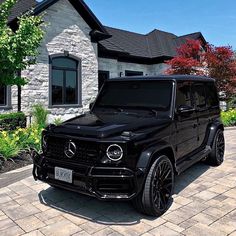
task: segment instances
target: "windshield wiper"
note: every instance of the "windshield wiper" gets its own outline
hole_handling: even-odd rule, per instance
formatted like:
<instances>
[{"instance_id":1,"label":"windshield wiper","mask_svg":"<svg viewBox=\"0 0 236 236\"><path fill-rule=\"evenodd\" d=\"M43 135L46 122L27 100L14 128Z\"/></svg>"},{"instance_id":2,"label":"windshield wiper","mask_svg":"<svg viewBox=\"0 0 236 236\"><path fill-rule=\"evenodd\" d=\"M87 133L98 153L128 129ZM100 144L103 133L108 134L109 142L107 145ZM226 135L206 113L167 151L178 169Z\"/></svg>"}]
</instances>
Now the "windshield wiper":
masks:
<instances>
[{"instance_id":1,"label":"windshield wiper","mask_svg":"<svg viewBox=\"0 0 236 236\"><path fill-rule=\"evenodd\" d=\"M137 106L129 106L131 107L127 107L127 110L129 108L130 109L145 110L150 111L153 115L154 113L155 117L157 117L159 112L159 111L154 108L149 107ZM120 112L127 112L123 110L123 111Z\"/></svg>"}]
</instances>

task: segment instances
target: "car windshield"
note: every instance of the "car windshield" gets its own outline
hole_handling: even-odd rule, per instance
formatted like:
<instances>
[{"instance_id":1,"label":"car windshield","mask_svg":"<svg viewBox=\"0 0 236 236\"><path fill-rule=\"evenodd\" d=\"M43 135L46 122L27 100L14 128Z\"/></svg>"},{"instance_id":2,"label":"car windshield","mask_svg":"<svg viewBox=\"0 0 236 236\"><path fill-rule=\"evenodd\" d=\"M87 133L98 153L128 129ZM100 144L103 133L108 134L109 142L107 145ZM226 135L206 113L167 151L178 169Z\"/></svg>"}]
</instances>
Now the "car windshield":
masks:
<instances>
[{"instance_id":1,"label":"car windshield","mask_svg":"<svg viewBox=\"0 0 236 236\"><path fill-rule=\"evenodd\" d=\"M172 91L173 86L171 81L160 81L156 80L148 81L113 81L111 80L105 84L96 102L95 107L98 108L104 108L108 107L113 108L131 108L140 109L154 109L160 111L166 111L170 110L171 105Z\"/></svg>"}]
</instances>

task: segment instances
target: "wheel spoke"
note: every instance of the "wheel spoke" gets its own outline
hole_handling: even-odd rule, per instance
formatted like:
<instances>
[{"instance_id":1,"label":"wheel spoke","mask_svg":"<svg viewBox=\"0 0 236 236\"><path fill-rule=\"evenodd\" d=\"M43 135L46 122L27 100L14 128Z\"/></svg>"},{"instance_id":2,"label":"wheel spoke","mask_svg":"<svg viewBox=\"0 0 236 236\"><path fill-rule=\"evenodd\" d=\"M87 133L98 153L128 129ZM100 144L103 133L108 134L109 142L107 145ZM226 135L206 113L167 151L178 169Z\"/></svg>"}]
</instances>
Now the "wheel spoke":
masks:
<instances>
[{"instance_id":1,"label":"wheel spoke","mask_svg":"<svg viewBox=\"0 0 236 236\"><path fill-rule=\"evenodd\" d=\"M225 148L225 145L223 133L219 133L216 140L216 154L217 158L221 163L223 160Z\"/></svg>"},{"instance_id":2,"label":"wheel spoke","mask_svg":"<svg viewBox=\"0 0 236 236\"><path fill-rule=\"evenodd\" d=\"M173 186L172 179L172 169L170 165L167 161L163 161L157 165L155 170L153 173L152 185L153 189L152 191L153 195L153 202L155 206L158 210L162 211L166 208L170 198L172 190L172 184Z\"/></svg>"}]
</instances>

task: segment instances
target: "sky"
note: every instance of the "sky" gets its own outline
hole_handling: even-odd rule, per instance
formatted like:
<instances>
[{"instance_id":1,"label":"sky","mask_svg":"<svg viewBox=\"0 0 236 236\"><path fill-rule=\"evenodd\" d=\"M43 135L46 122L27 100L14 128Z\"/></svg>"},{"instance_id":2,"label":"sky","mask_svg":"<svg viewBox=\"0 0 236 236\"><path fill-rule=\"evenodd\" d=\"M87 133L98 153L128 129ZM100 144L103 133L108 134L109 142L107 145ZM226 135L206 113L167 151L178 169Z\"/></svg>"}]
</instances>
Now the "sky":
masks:
<instances>
[{"instance_id":1,"label":"sky","mask_svg":"<svg viewBox=\"0 0 236 236\"><path fill-rule=\"evenodd\" d=\"M84 0L97 17L104 25L145 34L155 29L157 29L173 33L177 35L182 35L200 31L208 42L216 46L232 46L235 51L236 49L236 0Z\"/></svg>"}]
</instances>

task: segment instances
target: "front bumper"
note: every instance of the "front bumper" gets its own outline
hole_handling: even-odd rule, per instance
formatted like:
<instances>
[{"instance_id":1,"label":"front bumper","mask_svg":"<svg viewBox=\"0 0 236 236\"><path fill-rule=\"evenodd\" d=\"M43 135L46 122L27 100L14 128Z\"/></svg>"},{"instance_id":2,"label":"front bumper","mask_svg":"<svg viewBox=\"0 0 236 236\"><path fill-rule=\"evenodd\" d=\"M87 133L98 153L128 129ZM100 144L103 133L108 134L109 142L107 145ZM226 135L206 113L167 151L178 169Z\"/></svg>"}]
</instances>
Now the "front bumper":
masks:
<instances>
[{"instance_id":1,"label":"front bumper","mask_svg":"<svg viewBox=\"0 0 236 236\"><path fill-rule=\"evenodd\" d=\"M79 164L73 163L69 163L64 161L52 159L43 156L36 153L33 159L34 164L33 167L33 175L35 180L40 180L53 186L81 193L88 195L93 196L101 200L129 200L133 198L141 191L145 177L145 169L140 169L136 171L133 171L127 168L113 167L108 167L90 166ZM59 167L69 169L73 171L73 179L72 183L67 183L62 181L56 180L54 176L55 174L55 167Z\"/></svg>"}]
</instances>

